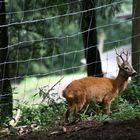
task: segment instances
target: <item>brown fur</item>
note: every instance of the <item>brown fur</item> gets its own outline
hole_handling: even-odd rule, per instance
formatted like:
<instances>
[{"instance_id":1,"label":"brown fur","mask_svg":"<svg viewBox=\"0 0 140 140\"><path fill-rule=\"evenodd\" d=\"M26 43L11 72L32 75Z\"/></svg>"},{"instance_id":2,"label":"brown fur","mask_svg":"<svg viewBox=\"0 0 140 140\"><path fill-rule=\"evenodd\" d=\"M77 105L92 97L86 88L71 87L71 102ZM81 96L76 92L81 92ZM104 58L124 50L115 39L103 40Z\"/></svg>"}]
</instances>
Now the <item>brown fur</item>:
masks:
<instances>
[{"instance_id":1,"label":"brown fur","mask_svg":"<svg viewBox=\"0 0 140 140\"><path fill-rule=\"evenodd\" d=\"M66 88L63 92L63 95L66 99L68 103L70 109L73 113L74 111L76 112L80 111L83 107L87 105L95 98L98 103L102 103L103 102L107 104L111 102L116 96L118 93L120 89L124 89L124 86L127 86L121 84L122 87L119 87L119 86L116 81L117 80L114 80L107 78L88 77L87 77L79 80L76 80L71 83ZM127 84L127 80L129 79L126 79L125 82Z\"/></svg>"},{"instance_id":2,"label":"brown fur","mask_svg":"<svg viewBox=\"0 0 140 140\"><path fill-rule=\"evenodd\" d=\"M65 97L68 103L68 109L66 113L66 120L64 121L68 121L69 113L71 112L75 113L79 112L82 108L86 106L94 99L99 103L104 103L106 108L106 111L109 115L110 111L110 106L112 101L119 93L125 89L128 83L128 78L136 73L132 66L126 61L124 61L120 66L118 63L119 67L119 73L116 79L112 79L103 77L102 78L96 77L87 77L77 80L72 81L65 89L63 92L63 97ZM128 66L129 64L129 72L128 70L126 71L125 67Z\"/></svg>"}]
</instances>

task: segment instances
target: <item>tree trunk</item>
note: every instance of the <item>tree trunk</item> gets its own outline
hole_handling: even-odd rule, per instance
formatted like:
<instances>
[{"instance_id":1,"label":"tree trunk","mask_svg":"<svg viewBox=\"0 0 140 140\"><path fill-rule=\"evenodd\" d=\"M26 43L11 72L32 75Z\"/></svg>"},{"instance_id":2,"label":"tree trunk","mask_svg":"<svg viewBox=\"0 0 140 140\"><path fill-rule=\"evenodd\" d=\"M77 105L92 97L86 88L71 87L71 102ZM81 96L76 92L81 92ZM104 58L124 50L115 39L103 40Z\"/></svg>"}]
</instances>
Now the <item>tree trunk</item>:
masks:
<instances>
[{"instance_id":1,"label":"tree trunk","mask_svg":"<svg viewBox=\"0 0 140 140\"><path fill-rule=\"evenodd\" d=\"M102 71L101 62L99 51L97 45L97 39L96 22L96 14L95 10L90 11L86 12L83 13L81 29L83 33L83 39L85 50L85 54L87 66L87 72L88 76L97 76L102 77L103 75ZM87 0L82 2L82 10L86 10L95 7L94 0Z\"/></svg>"},{"instance_id":2,"label":"tree trunk","mask_svg":"<svg viewBox=\"0 0 140 140\"><path fill-rule=\"evenodd\" d=\"M7 27L3 27L1 26L6 24L6 20L5 1L3 0L1 0L0 5L0 121L2 121L8 117L11 117L12 115L12 91L10 83L10 80L8 80L9 76L9 72L8 61L8 38Z\"/></svg>"},{"instance_id":3,"label":"tree trunk","mask_svg":"<svg viewBox=\"0 0 140 140\"><path fill-rule=\"evenodd\" d=\"M140 0L133 0L133 21L132 34L133 38L132 36L132 53L133 51L132 56L132 63L134 67L135 70L137 71L138 75L136 78L136 80L138 83L139 85L140 83L140 17L139 19L140 15Z\"/></svg>"}]
</instances>

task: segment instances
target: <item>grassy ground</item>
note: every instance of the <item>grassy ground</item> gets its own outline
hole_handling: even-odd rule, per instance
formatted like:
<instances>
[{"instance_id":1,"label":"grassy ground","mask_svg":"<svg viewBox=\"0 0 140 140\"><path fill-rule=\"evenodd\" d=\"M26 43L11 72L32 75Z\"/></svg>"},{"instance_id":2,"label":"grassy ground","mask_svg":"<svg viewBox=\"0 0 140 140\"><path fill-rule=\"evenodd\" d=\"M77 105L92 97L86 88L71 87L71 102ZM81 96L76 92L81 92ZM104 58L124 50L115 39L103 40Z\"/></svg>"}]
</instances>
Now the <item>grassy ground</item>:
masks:
<instances>
[{"instance_id":1,"label":"grassy ground","mask_svg":"<svg viewBox=\"0 0 140 140\"><path fill-rule=\"evenodd\" d=\"M38 96L34 97L35 94L39 92L39 88L47 85L50 87L51 87L58 81L62 78L62 76L54 75L53 76L49 76L41 78L31 77L33 78L27 78L22 81L18 84L13 84L12 87L15 87L14 94L14 99L15 101L20 100L20 102L28 102L30 104L35 103L39 101L40 101ZM64 86L62 86L67 84L74 79L85 76L85 74L83 73L78 73L76 74L64 75L64 78L62 79L61 86L59 83L56 87L55 90L57 93L57 88L61 87L59 88L62 88L58 90L63 90Z\"/></svg>"},{"instance_id":2,"label":"grassy ground","mask_svg":"<svg viewBox=\"0 0 140 140\"><path fill-rule=\"evenodd\" d=\"M52 96L47 97L51 99L48 105L46 102L41 103L41 99L43 98L42 94L39 98L38 94L34 97L35 94L39 92L39 88L43 86L49 85L51 86L53 85L63 77L59 76L48 76L50 77L36 78L28 78L22 81L20 84L16 85L16 87L14 93L14 106L20 108L22 113L18 125L23 125L35 123L40 125L44 125L48 127L50 127L58 121L63 120L64 114L67 108L67 106L64 102L57 104L59 103L52 102L54 101ZM96 103L91 103L91 104L82 114L81 112L81 117L83 120L94 119L100 121L100 122L108 120L123 120L137 116L140 116L140 87L138 86L133 82L131 82L125 91L113 101L111 107L112 113L111 115L107 115L104 113L104 109L99 107ZM85 74L77 74L73 75L65 75L61 85L66 85L67 84L71 81L76 78L79 78L85 76ZM62 87L58 84L56 87L56 93L57 91L57 86L63 88L63 86ZM52 95L53 95L53 90L51 94Z\"/></svg>"}]
</instances>

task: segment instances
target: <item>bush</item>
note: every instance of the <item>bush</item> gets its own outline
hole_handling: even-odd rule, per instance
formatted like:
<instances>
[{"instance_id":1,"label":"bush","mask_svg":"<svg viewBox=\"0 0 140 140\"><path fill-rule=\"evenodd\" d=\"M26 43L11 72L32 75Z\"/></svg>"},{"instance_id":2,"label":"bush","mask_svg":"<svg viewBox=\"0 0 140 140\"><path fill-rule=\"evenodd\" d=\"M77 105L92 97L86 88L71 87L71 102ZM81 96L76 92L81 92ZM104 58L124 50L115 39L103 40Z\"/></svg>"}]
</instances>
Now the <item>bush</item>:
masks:
<instances>
[{"instance_id":1,"label":"bush","mask_svg":"<svg viewBox=\"0 0 140 140\"><path fill-rule=\"evenodd\" d=\"M123 92L122 97L124 99L125 99L131 103L136 104L138 104L140 101L140 86L139 86L134 82L136 81L131 81L128 85L127 89Z\"/></svg>"},{"instance_id":2,"label":"bush","mask_svg":"<svg viewBox=\"0 0 140 140\"><path fill-rule=\"evenodd\" d=\"M112 111L111 115L107 115L105 112L104 107L103 105L99 105L94 101L85 109L83 109L83 111L80 115L83 120L92 119L97 119L95 120L100 121L115 120L123 120L140 115L140 91L140 87L139 87L133 82L131 82L128 86L128 88L113 101L111 105L111 111ZM34 123L42 126L51 127L55 124L63 120L64 118L64 114L66 111L66 104L63 102L58 103L54 102L49 103L51 104L43 104L29 106L27 103L21 105L20 103L18 106L18 108L20 108L22 112L21 117L18 123L18 125L32 124Z\"/></svg>"},{"instance_id":3,"label":"bush","mask_svg":"<svg viewBox=\"0 0 140 140\"><path fill-rule=\"evenodd\" d=\"M55 105L57 104L50 105L48 106L43 104L34 106L30 106L26 105L19 106L19 108L22 110L22 114L19 122L18 121L18 125L23 125L27 124L25 125L35 124L33 123L43 126L50 127L55 124L56 121L60 120L63 115L63 114L65 111L65 105L62 103L58 103L60 104Z\"/></svg>"},{"instance_id":4,"label":"bush","mask_svg":"<svg viewBox=\"0 0 140 140\"><path fill-rule=\"evenodd\" d=\"M137 116L139 116L140 114L140 88L139 86L134 83L136 82L131 81L128 85L127 89L122 93L116 97L116 99L112 102L111 107L111 111L112 111L111 115L109 115L105 114L105 110L104 105L101 106L96 103L97 102L92 102L86 110L87 111L81 114L83 115L81 115L83 119L87 119L87 118L91 117L99 121L105 121L114 119L117 120L122 120Z\"/></svg>"}]
</instances>

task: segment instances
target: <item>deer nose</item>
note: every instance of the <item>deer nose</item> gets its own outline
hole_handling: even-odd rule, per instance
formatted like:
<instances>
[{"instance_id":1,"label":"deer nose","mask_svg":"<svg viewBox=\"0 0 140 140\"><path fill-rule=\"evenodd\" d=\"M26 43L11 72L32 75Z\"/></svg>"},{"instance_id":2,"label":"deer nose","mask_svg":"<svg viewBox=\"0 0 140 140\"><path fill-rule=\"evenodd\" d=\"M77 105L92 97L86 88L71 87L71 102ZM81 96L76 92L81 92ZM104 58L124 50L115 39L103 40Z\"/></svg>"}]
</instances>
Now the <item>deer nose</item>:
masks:
<instances>
[{"instance_id":1,"label":"deer nose","mask_svg":"<svg viewBox=\"0 0 140 140\"><path fill-rule=\"evenodd\" d=\"M137 72L135 70L132 74L132 78L133 77L137 75Z\"/></svg>"}]
</instances>

